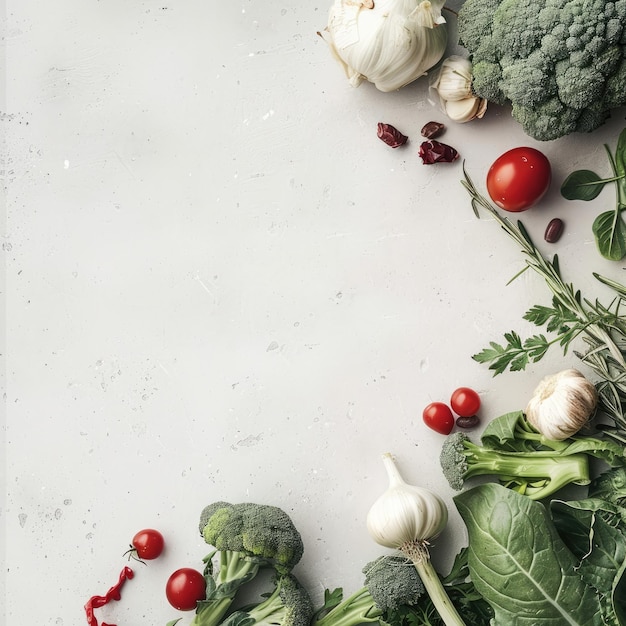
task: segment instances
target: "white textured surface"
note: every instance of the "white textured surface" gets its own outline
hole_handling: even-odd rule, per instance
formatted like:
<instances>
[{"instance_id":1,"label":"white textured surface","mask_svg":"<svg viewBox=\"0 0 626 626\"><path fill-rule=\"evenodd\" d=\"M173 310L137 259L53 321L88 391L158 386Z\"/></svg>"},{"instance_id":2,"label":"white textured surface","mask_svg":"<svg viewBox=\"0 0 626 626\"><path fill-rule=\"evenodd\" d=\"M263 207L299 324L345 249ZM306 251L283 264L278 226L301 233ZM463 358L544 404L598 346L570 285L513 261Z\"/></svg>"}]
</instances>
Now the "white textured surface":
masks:
<instances>
[{"instance_id":1,"label":"white textured surface","mask_svg":"<svg viewBox=\"0 0 626 626\"><path fill-rule=\"evenodd\" d=\"M119 602L99 612L99 619L118 624L163 624L178 614L167 605L162 588L169 573L182 565L198 566L207 549L196 531L201 507L216 499L273 503L289 511L304 537L306 554L297 572L319 599L325 586L355 589L362 584L361 566L381 552L365 533L365 513L386 484L380 453L393 451L407 480L438 491L450 505L450 525L433 550L434 561L445 569L466 538L437 460L441 437L421 424L421 408L464 384L482 392L484 419L523 407L539 378L577 361L555 354L526 372L496 378L469 357L508 330L530 330L520 319L530 305L550 301L545 285L529 274L505 286L522 265L518 251L493 222L476 220L460 183L462 165L423 166L417 155L420 126L439 115L426 100L426 79L396 93L381 94L369 85L351 89L316 32L325 26L327 3L284 0L213 2L209 0L5 0L6 91L0 117L6 141L5 194L8 224L2 239L7 295L6 429L7 493L0 515L6 542L5 623L68 626L84 623L83 602L109 588L126 562L121 556L136 529L158 526L169 541L165 557L137 570ZM623 265L601 261L591 238L591 220L614 199L609 190L590 206L560 200L557 183L579 166L606 168L602 142L614 143L623 123L623 113L592 135L538 145L524 136L505 111L492 107L483 121L449 128L442 140L457 147L480 187L488 166L503 150L523 144L540 147L553 162L555 184L543 204L522 216L538 244L549 219L562 215L567 225L562 241L545 252L558 251L565 276L591 296L604 294L593 282L592 269L622 279ZM403 149L392 151L375 137L378 121L393 123L414 140Z\"/></svg>"}]
</instances>

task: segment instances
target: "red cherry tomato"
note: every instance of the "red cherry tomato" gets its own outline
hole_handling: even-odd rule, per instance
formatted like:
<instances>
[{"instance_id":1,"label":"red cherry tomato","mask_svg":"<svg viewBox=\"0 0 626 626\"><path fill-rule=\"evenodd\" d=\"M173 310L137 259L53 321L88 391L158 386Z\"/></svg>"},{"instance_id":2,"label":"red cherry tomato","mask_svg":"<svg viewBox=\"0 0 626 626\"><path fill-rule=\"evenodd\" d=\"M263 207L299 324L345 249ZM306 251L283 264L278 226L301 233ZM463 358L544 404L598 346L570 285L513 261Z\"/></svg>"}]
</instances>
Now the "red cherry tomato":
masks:
<instances>
[{"instance_id":1,"label":"red cherry tomato","mask_svg":"<svg viewBox=\"0 0 626 626\"><path fill-rule=\"evenodd\" d=\"M158 531L154 529L144 529L135 534L132 540L132 547L131 551L141 560L151 560L159 557L163 551L164 547L164 539L162 534Z\"/></svg>"},{"instance_id":2,"label":"red cherry tomato","mask_svg":"<svg viewBox=\"0 0 626 626\"><path fill-rule=\"evenodd\" d=\"M478 393L469 387L460 387L453 392L451 398L450 403L453 411L461 417L472 417L476 415L481 405L480 397Z\"/></svg>"},{"instance_id":3,"label":"red cherry tomato","mask_svg":"<svg viewBox=\"0 0 626 626\"><path fill-rule=\"evenodd\" d=\"M551 180L551 169L550 162L544 154L534 148L526 147L519 147L506 152L496 159L490 168L487 175L487 188L489 195L495 204L507 211L516 212L527 210L538 202L548 190Z\"/></svg>"},{"instance_id":4,"label":"red cherry tomato","mask_svg":"<svg viewBox=\"0 0 626 626\"><path fill-rule=\"evenodd\" d=\"M454 426L455 422L451 409L444 403L440 402L432 402L423 409L423 421L428 427L444 435L450 434Z\"/></svg>"},{"instance_id":5,"label":"red cherry tomato","mask_svg":"<svg viewBox=\"0 0 626 626\"><path fill-rule=\"evenodd\" d=\"M198 602L206 599L206 582L203 575L195 569L189 568L181 568L172 573L166 584L166 597L170 604L175 608L182 611L195 610Z\"/></svg>"}]
</instances>

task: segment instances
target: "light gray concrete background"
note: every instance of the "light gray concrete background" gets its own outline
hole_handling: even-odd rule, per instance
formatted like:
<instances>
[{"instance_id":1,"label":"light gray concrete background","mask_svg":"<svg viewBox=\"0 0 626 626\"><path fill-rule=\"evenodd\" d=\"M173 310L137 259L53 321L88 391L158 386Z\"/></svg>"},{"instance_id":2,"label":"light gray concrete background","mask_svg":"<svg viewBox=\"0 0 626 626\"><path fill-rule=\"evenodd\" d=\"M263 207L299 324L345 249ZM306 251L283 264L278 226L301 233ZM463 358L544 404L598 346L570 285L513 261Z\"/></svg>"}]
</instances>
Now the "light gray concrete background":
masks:
<instances>
[{"instance_id":1,"label":"light gray concrete background","mask_svg":"<svg viewBox=\"0 0 626 626\"><path fill-rule=\"evenodd\" d=\"M476 220L460 184L462 164L423 166L417 155L421 125L442 115L427 101L427 78L395 93L381 94L368 84L352 89L316 31L324 28L330 2L171 0L4 0L2 110L6 353L4 447L6 492L0 509L5 623L69 626L85 623L83 604L91 595L105 593L126 563L122 555L135 531L154 525L166 535L167 551L159 561L138 567L120 602L99 612L99 619L118 625L162 624L178 615L167 603L162 589L169 573L180 566L200 566L207 549L196 529L202 506L219 499L271 503L288 510L301 531L307 550L297 572L319 602L325 587L355 590L362 585L361 566L382 552L367 535L364 516L387 484L379 455L393 451L407 480L438 491L450 506L450 524L431 550L435 564L444 571L467 538L437 461L442 437L422 425L421 409L432 400L447 400L454 387L467 384L482 393L482 421L524 406L540 377L578 362L556 353L523 373L494 377L470 357L508 330L533 331L521 318L529 306L550 300L545 285L530 273L505 286L523 265L519 251L490 219ZM490 163L504 150L521 145L538 146L552 160L555 184L541 205L520 216L546 255L558 252L565 276L591 297L607 295L590 275L594 270L622 280L624 266L601 260L591 236L592 218L615 201L609 190L591 204L569 203L559 198L558 185L573 168L592 167L609 174L602 143L614 143L624 123L623 111L591 136L574 136L541 145L523 135L506 110L491 106L484 120L449 127L442 140L456 147L480 187ZM412 139L405 148L393 151L375 137L379 121L393 123ZM555 247L542 242L544 227L553 216L565 219L566 233Z\"/></svg>"}]
</instances>

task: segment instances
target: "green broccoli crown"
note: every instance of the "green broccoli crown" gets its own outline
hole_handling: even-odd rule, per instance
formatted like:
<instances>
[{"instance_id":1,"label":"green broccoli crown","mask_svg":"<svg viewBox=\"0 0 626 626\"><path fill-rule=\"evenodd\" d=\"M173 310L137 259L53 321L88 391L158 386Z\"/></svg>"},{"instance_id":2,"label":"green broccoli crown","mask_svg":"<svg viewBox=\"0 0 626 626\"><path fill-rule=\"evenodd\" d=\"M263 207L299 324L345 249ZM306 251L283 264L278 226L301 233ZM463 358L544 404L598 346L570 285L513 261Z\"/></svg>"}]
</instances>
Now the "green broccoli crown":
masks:
<instances>
[{"instance_id":1,"label":"green broccoli crown","mask_svg":"<svg viewBox=\"0 0 626 626\"><path fill-rule=\"evenodd\" d=\"M247 556L271 562L280 573L288 573L301 558L304 550L301 536L288 514L278 507L251 503L232 504L225 502L216 502L205 507L200 516L200 531L205 541L220 551L240 552Z\"/></svg>"},{"instance_id":2,"label":"green broccoli crown","mask_svg":"<svg viewBox=\"0 0 626 626\"><path fill-rule=\"evenodd\" d=\"M367 564L362 570L365 575L364 586L349 597L343 598L341 589L337 589L332 596L338 593L338 600L318 612L318 616L313 622L313 626L357 626L368 623L375 623L386 626L385 620L390 613L403 607L415 605L424 593L425 588L413 563L399 555L384 555Z\"/></svg>"},{"instance_id":3,"label":"green broccoli crown","mask_svg":"<svg viewBox=\"0 0 626 626\"><path fill-rule=\"evenodd\" d=\"M365 577L365 585L378 609L383 613L396 609L403 605L415 605L426 590L413 564L402 556L386 555L378 558L366 565L363 570Z\"/></svg>"},{"instance_id":4,"label":"green broccoli crown","mask_svg":"<svg viewBox=\"0 0 626 626\"><path fill-rule=\"evenodd\" d=\"M274 622L283 626L309 626L314 612L313 604L307 591L293 575L287 575L282 577L279 583L279 594L280 602L283 607L278 621Z\"/></svg>"},{"instance_id":5,"label":"green broccoli crown","mask_svg":"<svg viewBox=\"0 0 626 626\"><path fill-rule=\"evenodd\" d=\"M473 66L473 89L478 96L500 104L511 102L513 117L521 123L526 133L540 140L554 139L572 132L587 132L604 123L612 109L626 104L626 0L581 0L466 0L459 12L459 39L471 55Z\"/></svg>"},{"instance_id":6,"label":"green broccoli crown","mask_svg":"<svg viewBox=\"0 0 626 626\"><path fill-rule=\"evenodd\" d=\"M455 432L448 436L444 441L440 454L440 464L444 475L452 488L458 491L462 489L468 468L467 458L465 454L465 445L470 443L468 436L461 432Z\"/></svg>"}]
</instances>

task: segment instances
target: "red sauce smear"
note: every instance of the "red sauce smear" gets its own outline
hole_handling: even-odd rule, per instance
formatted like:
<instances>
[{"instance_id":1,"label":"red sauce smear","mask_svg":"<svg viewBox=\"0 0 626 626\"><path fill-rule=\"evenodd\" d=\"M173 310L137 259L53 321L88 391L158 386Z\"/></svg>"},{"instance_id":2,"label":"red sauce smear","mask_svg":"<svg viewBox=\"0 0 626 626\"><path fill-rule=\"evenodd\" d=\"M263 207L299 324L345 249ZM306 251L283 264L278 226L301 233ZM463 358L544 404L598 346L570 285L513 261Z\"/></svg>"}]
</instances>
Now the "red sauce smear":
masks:
<instances>
[{"instance_id":1,"label":"red sauce smear","mask_svg":"<svg viewBox=\"0 0 626 626\"><path fill-rule=\"evenodd\" d=\"M107 591L106 595L102 596L92 596L85 605L85 608L87 619L89 626L98 626L97 620L94 614L94 609L99 608L114 600L119 601L121 598L121 589L127 579L133 579L134 573L132 569L128 567L125 567L120 574L118 582ZM101 626L114 626L103 622Z\"/></svg>"}]
</instances>

